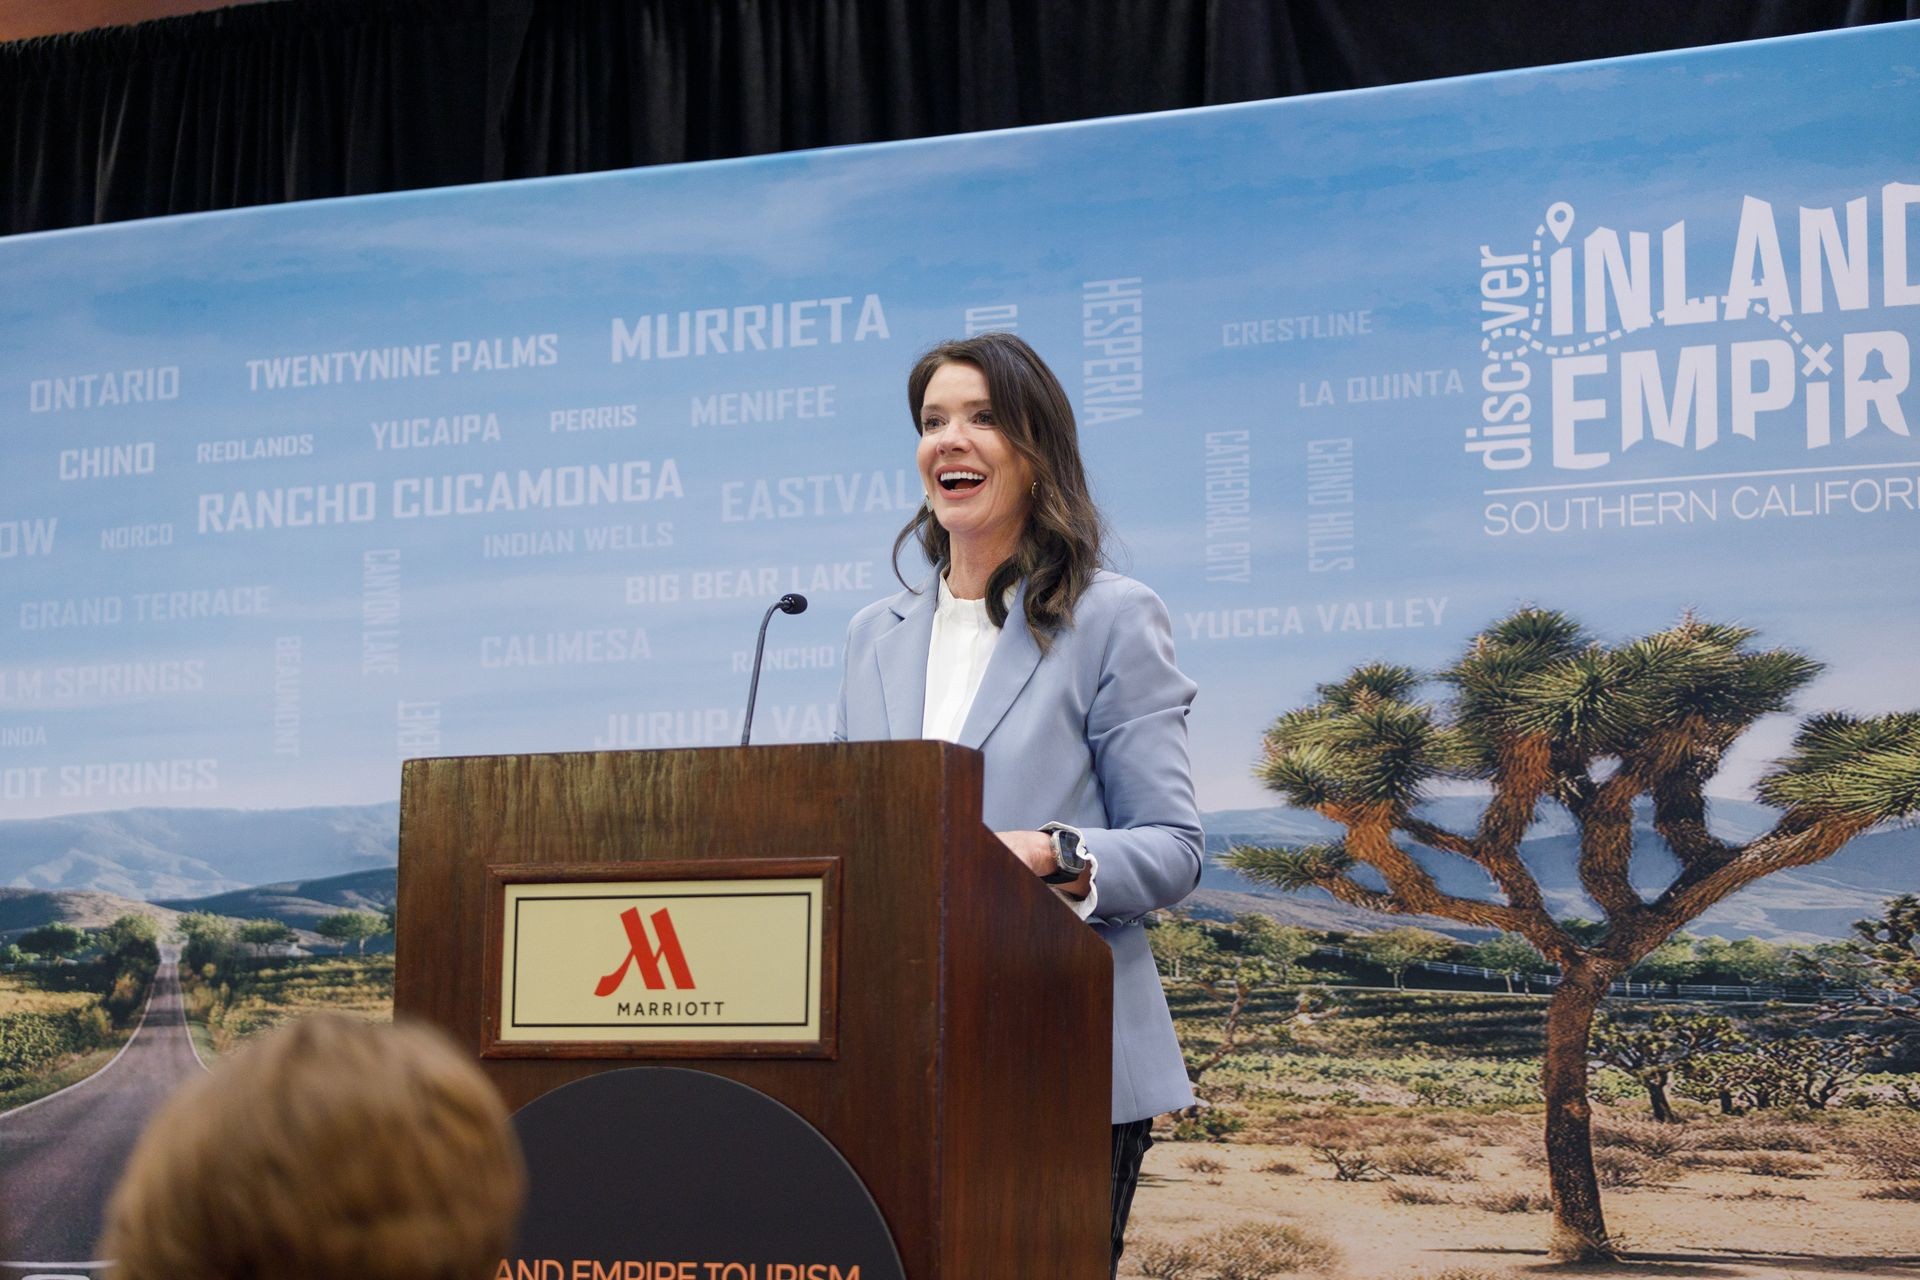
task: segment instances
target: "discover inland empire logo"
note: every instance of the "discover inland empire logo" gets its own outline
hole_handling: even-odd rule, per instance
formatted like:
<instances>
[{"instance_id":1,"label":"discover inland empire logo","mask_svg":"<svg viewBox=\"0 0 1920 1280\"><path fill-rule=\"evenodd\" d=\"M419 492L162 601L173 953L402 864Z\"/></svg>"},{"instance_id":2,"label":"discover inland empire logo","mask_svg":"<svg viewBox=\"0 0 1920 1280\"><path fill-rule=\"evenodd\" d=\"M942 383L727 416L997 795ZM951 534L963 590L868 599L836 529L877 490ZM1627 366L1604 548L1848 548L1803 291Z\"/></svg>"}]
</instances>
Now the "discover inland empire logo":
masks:
<instances>
[{"instance_id":1,"label":"discover inland empire logo","mask_svg":"<svg viewBox=\"0 0 1920 1280\"><path fill-rule=\"evenodd\" d=\"M649 917L658 945L650 938L637 908L629 908L621 913L620 920L629 941L628 953L614 970L600 978L595 989L596 996L607 997L620 987L630 967L637 966L647 989L661 990L667 987L660 967L663 960L676 989L694 989L696 985L667 909L656 911Z\"/></svg>"}]
</instances>

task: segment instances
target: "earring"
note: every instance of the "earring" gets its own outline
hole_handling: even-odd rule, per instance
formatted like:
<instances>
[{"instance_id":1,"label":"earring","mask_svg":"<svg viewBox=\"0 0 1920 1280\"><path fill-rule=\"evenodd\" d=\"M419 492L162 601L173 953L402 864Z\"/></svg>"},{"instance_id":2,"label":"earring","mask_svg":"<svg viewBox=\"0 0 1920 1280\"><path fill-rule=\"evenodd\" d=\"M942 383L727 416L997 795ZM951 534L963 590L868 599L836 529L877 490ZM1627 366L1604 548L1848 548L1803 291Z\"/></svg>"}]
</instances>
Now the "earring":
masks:
<instances>
[{"instance_id":1,"label":"earring","mask_svg":"<svg viewBox=\"0 0 1920 1280\"><path fill-rule=\"evenodd\" d=\"M1030 489L1030 497L1037 498L1040 487L1037 479L1032 482Z\"/></svg>"}]
</instances>

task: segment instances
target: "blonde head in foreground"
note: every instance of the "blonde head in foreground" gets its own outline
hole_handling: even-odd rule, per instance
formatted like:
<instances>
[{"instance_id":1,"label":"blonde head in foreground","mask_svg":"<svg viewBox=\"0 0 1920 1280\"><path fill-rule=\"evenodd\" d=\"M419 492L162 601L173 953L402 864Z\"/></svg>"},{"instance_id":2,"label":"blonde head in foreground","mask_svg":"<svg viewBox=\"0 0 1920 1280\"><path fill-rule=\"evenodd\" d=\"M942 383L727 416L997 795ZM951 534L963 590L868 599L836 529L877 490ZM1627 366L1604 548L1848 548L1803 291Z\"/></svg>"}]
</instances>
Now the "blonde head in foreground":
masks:
<instances>
[{"instance_id":1,"label":"blonde head in foreground","mask_svg":"<svg viewBox=\"0 0 1920 1280\"><path fill-rule=\"evenodd\" d=\"M336 1017L314 1017L269 1033L176 1094L142 1135L109 1206L100 1257L115 1259L114 1280L339 1280L482 1280L493 1275L510 1239L525 1190L522 1161L503 1104L477 1068L436 1032L422 1026L369 1024Z\"/></svg>"}]
</instances>

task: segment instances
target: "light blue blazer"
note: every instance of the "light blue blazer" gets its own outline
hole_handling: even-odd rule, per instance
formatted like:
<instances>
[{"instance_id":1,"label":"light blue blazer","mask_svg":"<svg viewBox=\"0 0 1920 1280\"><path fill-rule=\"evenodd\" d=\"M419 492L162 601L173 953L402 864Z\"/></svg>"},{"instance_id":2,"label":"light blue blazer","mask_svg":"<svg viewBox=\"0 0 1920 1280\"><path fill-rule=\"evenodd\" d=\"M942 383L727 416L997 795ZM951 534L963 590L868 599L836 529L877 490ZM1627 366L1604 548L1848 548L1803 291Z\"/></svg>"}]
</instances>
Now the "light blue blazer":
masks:
<instances>
[{"instance_id":1,"label":"light blue blazer","mask_svg":"<svg viewBox=\"0 0 1920 1280\"><path fill-rule=\"evenodd\" d=\"M1192 1104L1193 1096L1141 918L1182 900L1198 883L1204 844L1190 773L1186 718L1196 687L1175 665L1169 616L1161 600L1143 583L1102 571L1079 601L1071 627L1060 632L1044 658L1024 620L1024 583L1019 589L961 733L960 743L984 752L983 821L992 830L1036 829L1049 820L1080 827L1097 862L1097 902L1090 923L1113 948L1114 981L1112 1118L1115 1123L1142 1119ZM839 740L917 739L921 736L927 665L938 592L932 579L918 594L907 590L860 610L849 627L835 732Z\"/></svg>"}]
</instances>

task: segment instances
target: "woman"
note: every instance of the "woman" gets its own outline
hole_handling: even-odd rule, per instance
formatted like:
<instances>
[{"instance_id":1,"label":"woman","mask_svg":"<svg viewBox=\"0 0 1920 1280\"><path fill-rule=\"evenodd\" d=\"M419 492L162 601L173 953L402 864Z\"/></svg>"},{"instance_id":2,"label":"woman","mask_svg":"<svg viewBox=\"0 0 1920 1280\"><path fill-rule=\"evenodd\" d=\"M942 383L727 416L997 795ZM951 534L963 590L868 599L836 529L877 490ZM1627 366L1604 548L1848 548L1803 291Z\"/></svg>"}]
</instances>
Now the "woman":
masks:
<instances>
[{"instance_id":1,"label":"woman","mask_svg":"<svg viewBox=\"0 0 1920 1280\"><path fill-rule=\"evenodd\" d=\"M500 1096L468 1057L437 1031L420 1024L380 1025L324 1014L276 1028L173 1094L143 1133L109 1203L99 1257L113 1258L112 1280L300 1280L493 1280L512 1237L526 1185L521 1152Z\"/></svg>"},{"instance_id":2,"label":"woman","mask_svg":"<svg viewBox=\"0 0 1920 1280\"><path fill-rule=\"evenodd\" d=\"M983 817L1016 856L1047 881L1109 942L1114 954L1112 1243L1115 1269L1152 1117L1194 1101L1142 923L1148 912L1177 903L1199 883L1202 839L1190 776L1185 720L1196 687L1174 665L1169 617L1158 596L1137 582L1099 569L1101 520L1088 492L1070 403L1053 373L1023 339L992 332L933 348L914 366L908 386L926 502L896 539L894 553L915 537L936 571L933 581L863 609L850 624L836 734L841 739L940 738L980 749L985 757Z\"/></svg>"}]
</instances>

